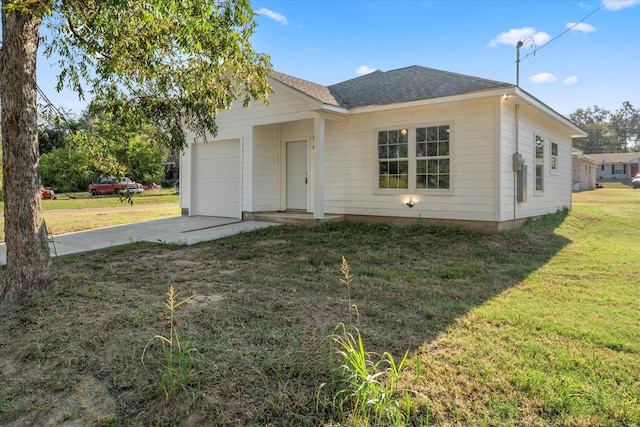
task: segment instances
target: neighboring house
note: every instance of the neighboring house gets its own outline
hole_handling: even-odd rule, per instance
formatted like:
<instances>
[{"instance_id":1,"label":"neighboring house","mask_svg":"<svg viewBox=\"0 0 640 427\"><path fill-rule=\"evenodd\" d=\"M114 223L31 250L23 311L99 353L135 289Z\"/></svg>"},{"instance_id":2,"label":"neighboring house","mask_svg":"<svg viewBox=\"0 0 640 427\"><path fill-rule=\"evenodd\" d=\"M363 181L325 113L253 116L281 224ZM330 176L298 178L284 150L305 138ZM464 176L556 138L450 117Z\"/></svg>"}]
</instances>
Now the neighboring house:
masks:
<instances>
[{"instance_id":1,"label":"neighboring house","mask_svg":"<svg viewBox=\"0 0 640 427\"><path fill-rule=\"evenodd\" d=\"M184 214L247 218L255 218L257 213L282 211L305 212L319 221L329 214L343 215L348 219L387 220L399 222L434 221L486 229L512 228L528 218L571 207L572 166L571 137L585 137L584 131L531 95L512 84L416 66L386 72L378 71L330 86L324 86L277 72L270 74L269 80L274 92L267 105L256 104L244 109L241 102L217 116L219 133L205 142L190 142L181 159L181 206Z\"/></svg>"},{"instance_id":2,"label":"neighboring house","mask_svg":"<svg viewBox=\"0 0 640 427\"><path fill-rule=\"evenodd\" d=\"M592 190L595 188L595 184L597 180L596 175L597 168L599 167L597 160L590 155L586 155L580 150L574 148L572 151L572 171L573 191L581 191Z\"/></svg>"},{"instance_id":3,"label":"neighboring house","mask_svg":"<svg viewBox=\"0 0 640 427\"><path fill-rule=\"evenodd\" d=\"M634 153L613 153L589 154L589 156L595 159L598 163L596 175L598 180L619 180L630 179L639 173L640 155L639 151Z\"/></svg>"}]
</instances>

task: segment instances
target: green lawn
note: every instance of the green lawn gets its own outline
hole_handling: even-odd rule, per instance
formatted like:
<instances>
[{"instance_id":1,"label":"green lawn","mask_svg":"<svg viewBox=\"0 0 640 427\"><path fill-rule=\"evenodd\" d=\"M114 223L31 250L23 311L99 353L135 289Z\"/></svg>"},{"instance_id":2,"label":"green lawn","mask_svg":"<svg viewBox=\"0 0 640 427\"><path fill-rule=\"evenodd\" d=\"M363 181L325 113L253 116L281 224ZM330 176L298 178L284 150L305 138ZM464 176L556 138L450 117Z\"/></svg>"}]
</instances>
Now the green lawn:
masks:
<instances>
[{"instance_id":1,"label":"green lawn","mask_svg":"<svg viewBox=\"0 0 640 427\"><path fill-rule=\"evenodd\" d=\"M623 426L640 425L640 247L638 243L638 213L640 209L640 192L625 188L600 190L575 194L572 212L555 229L553 235L563 243L555 253L510 288L457 319L454 326L419 349L423 363L430 371L418 388L430 397L430 405L436 419L444 424L498 425L513 424L585 426L616 425ZM541 231L537 224L525 232L528 241ZM523 261L531 258L524 250ZM539 238L549 238L542 232Z\"/></svg>"},{"instance_id":2,"label":"green lawn","mask_svg":"<svg viewBox=\"0 0 640 427\"><path fill-rule=\"evenodd\" d=\"M376 363L378 354L389 352L397 362L408 349L410 362L398 385L410 391L411 414L395 425L474 426L640 426L640 249L637 241L640 191L621 187L574 194L573 210L529 222L518 230L494 233L418 225L399 228L388 224L326 223L312 228L287 226L259 230L193 246L141 244L55 259L57 286L51 294L4 318L0 325L0 425L225 426L313 426L364 425L355 423L349 384L343 382L335 345L329 338L341 322L355 335L356 326L363 339L362 353ZM173 318L164 303L171 285L178 291L177 302L195 293L196 297L174 309ZM348 288L340 271L342 255L348 260L353 278ZM159 336L171 337L178 331L181 344L172 353ZM368 378L385 384L384 364ZM383 413L369 425L394 425ZM391 397L403 409L405 395L396 391Z\"/></svg>"},{"instance_id":3,"label":"green lawn","mask_svg":"<svg viewBox=\"0 0 640 427\"><path fill-rule=\"evenodd\" d=\"M64 194L59 194L57 200L41 200L48 232L55 235L87 230L100 227L106 227L165 218L182 215L178 204L180 196L172 189L155 189L131 196L131 203L118 196L104 196L92 197L88 193ZM4 221L0 221L0 242L4 242ZM4 211L4 203L0 201L0 210Z\"/></svg>"}]
</instances>

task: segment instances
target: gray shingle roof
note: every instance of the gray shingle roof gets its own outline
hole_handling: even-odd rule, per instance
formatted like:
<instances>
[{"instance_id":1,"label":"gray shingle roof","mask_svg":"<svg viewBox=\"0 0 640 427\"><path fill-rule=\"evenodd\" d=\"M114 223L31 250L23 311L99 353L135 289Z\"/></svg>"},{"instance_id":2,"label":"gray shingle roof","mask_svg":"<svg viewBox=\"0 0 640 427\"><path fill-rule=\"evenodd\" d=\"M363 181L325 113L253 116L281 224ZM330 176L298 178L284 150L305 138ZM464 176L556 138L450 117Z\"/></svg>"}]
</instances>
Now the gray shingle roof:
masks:
<instances>
[{"instance_id":1,"label":"gray shingle roof","mask_svg":"<svg viewBox=\"0 0 640 427\"><path fill-rule=\"evenodd\" d=\"M385 72L378 71L326 87L277 72L270 74L273 78L326 104L338 106L345 108L353 108L376 105L382 105L465 94L484 90L513 87L513 84L501 82L418 66L412 66Z\"/></svg>"},{"instance_id":2,"label":"gray shingle roof","mask_svg":"<svg viewBox=\"0 0 640 427\"><path fill-rule=\"evenodd\" d=\"M328 87L324 86L278 72L275 71L269 74L273 78L287 85L296 90L314 98L326 104L337 106L339 106L339 104L330 91Z\"/></svg>"}]
</instances>

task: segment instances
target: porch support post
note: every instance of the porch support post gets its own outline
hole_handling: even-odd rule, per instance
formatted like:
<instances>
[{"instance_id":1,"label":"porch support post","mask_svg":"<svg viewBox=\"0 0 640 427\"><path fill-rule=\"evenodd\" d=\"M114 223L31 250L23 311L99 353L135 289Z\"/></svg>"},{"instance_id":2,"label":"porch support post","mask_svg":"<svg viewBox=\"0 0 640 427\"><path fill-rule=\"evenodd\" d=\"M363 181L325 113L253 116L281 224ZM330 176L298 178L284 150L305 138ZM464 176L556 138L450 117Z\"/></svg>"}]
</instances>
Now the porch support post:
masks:
<instances>
[{"instance_id":1,"label":"porch support post","mask_svg":"<svg viewBox=\"0 0 640 427\"><path fill-rule=\"evenodd\" d=\"M324 161L325 137L325 118L319 114L314 117L313 165L314 167L313 184L313 193L314 197L313 214L313 219L324 219Z\"/></svg>"}]
</instances>

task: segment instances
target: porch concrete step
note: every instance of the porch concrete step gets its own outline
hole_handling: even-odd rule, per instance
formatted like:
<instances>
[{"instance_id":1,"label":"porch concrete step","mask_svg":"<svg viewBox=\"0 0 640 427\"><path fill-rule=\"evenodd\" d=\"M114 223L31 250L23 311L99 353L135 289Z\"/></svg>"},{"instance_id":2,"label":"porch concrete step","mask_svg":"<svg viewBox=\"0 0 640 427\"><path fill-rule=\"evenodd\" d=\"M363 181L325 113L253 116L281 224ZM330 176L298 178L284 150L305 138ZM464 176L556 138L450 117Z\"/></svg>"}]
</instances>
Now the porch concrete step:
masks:
<instances>
[{"instance_id":1,"label":"porch concrete step","mask_svg":"<svg viewBox=\"0 0 640 427\"><path fill-rule=\"evenodd\" d=\"M250 220L279 223L301 225L315 225L323 222L332 221L345 221L345 215L333 214L325 214L324 219L314 219L312 213L302 212L284 212L268 212L246 213L244 215L244 220Z\"/></svg>"}]
</instances>

